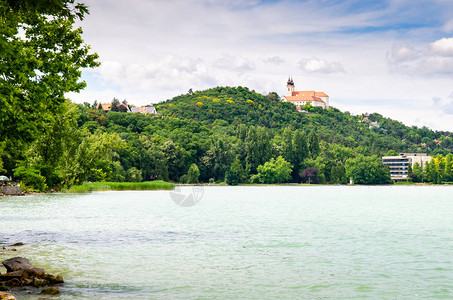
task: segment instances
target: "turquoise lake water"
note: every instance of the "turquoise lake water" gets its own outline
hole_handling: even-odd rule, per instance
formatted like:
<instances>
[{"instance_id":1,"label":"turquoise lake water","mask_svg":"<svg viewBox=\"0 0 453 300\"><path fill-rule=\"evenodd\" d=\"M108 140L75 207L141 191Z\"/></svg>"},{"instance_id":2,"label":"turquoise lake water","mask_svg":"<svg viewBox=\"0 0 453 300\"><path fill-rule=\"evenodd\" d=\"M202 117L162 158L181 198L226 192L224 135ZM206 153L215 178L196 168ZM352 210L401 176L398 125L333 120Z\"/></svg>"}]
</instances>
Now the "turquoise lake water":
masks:
<instances>
[{"instance_id":1,"label":"turquoise lake water","mask_svg":"<svg viewBox=\"0 0 453 300\"><path fill-rule=\"evenodd\" d=\"M248 186L242 187L204 187L201 201L193 207L180 207L173 202L169 191L145 191L99 192L88 194L53 194L0 198L0 247L23 241L26 245L13 252L0 251L0 261L15 256L27 257L36 266L45 268L47 272L63 276L66 282L60 299L350 299L364 298L376 299L453 298L453 186ZM181 195L192 194L192 187L182 187ZM19 295L18 299L37 299L38 296Z\"/></svg>"}]
</instances>

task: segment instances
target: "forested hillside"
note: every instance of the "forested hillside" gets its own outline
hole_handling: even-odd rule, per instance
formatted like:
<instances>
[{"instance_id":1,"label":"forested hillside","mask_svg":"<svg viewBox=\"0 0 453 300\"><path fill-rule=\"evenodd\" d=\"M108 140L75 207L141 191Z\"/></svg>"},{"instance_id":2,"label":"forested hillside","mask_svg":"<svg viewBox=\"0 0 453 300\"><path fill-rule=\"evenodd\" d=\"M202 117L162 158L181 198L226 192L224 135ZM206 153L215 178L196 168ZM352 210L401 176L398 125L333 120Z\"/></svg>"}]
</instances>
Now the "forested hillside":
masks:
<instances>
[{"instance_id":1,"label":"forested hillside","mask_svg":"<svg viewBox=\"0 0 453 300\"><path fill-rule=\"evenodd\" d=\"M453 142L450 132L433 132L426 128L409 127L376 114L371 114L368 119L379 122L380 127L369 129L368 122L360 122L364 116L353 116L333 108L325 110L308 106L304 108L307 112L298 112L292 104L279 102L278 95L274 93L264 96L244 88L219 87L203 91L182 95L156 105L159 116L144 115L139 113L105 112L88 103L77 105L68 103L64 114L55 121L51 130L32 142L18 155L7 155L18 151L4 151L3 158L7 171L37 189L57 188L87 181L140 181L160 179L182 182L226 182L230 184L247 183L307 182L314 183L346 183L351 176L358 183L386 183L390 181L387 170L380 161L381 155L402 152L427 152L433 155L450 153ZM442 180L451 180L446 172L442 172Z\"/></svg>"},{"instance_id":2,"label":"forested hillside","mask_svg":"<svg viewBox=\"0 0 453 300\"><path fill-rule=\"evenodd\" d=\"M210 124L217 120L227 121L231 125L244 124L248 126L260 126L268 128L273 135L278 135L282 128L300 129L308 132L314 129L322 141L338 143L350 147L364 146L368 148L367 154L382 154L392 149L397 152L408 151L419 151L434 154L441 153L445 154L450 153L453 146L452 132L436 132L425 128L409 127L399 122L384 117L378 114L371 114L368 119L379 122L380 128L369 129L366 122L360 123L364 116L352 116L348 113L343 113L334 108L327 110L312 107L308 108L309 114L299 113L292 104L279 102L279 96L274 93L264 96L244 88L219 87L204 91L179 96L158 105L158 111L164 115L200 121L206 124Z\"/></svg>"}]
</instances>

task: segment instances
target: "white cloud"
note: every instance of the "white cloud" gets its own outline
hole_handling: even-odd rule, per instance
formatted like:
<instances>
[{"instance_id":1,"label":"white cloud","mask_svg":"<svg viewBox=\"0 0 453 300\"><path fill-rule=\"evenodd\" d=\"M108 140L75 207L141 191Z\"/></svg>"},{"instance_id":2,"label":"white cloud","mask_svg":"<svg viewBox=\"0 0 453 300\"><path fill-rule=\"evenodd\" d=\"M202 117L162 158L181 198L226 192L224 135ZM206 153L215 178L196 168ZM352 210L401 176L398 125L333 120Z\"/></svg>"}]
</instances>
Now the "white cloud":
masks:
<instances>
[{"instance_id":1,"label":"white cloud","mask_svg":"<svg viewBox=\"0 0 453 300\"><path fill-rule=\"evenodd\" d=\"M221 69L229 70L237 72L242 73L246 71L250 71L255 69L255 64L254 62L239 55L233 55L225 54L214 63L214 66Z\"/></svg>"},{"instance_id":2,"label":"white cloud","mask_svg":"<svg viewBox=\"0 0 453 300\"><path fill-rule=\"evenodd\" d=\"M285 62L285 60L279 56L271 56L273 57L268 57L263 59L264 64L265 63L274 64L278 65Z\"/></svg>"},{"instance_id":3,"label":"white cloud","mask_svg":"<svg viewBox=\"0 0 453 300\"><path fill-rule=\"evenodd\" d=\"M308 73L321 73L325 74L338 73L343 73L345 72L343 67L340 63L336 62L330 62L316 58L310 58L306 59L303 59L298 62L298 65L301 70Z\"/></svg>"},{"instance_id":4,"label":"white cloud","mask_svg":"<svg viewBox=\"0 0 453 300\"><path fill-rule=\"evenodd\" d=\"M438 97L433 97L433 101L434 105L440 109L443 114L452 115L453 113L453 101L449 100L448 99L453 99L453 93L447 97L447 99L447 100L443 100L442 98Z\"/></svg>"},{"instance_id":5,"label":"white cloud","mask_svg":"<svg viewBox=\"0 0 453 300\"><path fill-rule=\"evenodd\" d=\"M416 59L421 55L420 51L418 51L411 47L406 45L394 45L392 48L390 55L390 59L395 63L399 63L409 61Z\"/></svg>"},{"instance_id":6,"label":"white cloud","mask_svg":"<svg viewBox=\"0 0 453 300\"><path fill-rule=\"evenodd\" d=\"M453 38L443 38L433 42L423 48L416 49L412 47L404 45L394 45L389 53L387 53L387 61L389 68L392 72L418 76L435 75L453 74Z\"/></svg>"},{"instance_id":7,"label":"white cloud","mask_svg":"<svg viewBox=\"0 0 453 300\"><path fill-rule=\"evenodd\" d=\"M430 47L434 54L445 56L453 56L453 38L443 38L441 39L436 41L430 44Z\"/></svg>"},{"instance_id":8,"label":"white cloud","mask_svg":"<svg viewBox=\"0 0 453 300\"><path fill-rule=\"evenodd\" d=\"M452 19L448 21L444 24L444 25L442 29L446 32L451 33L449 32L453 32L453 19Z\"/></svg>"},{"instance_id":9,"label":"white cloud","mask_svg":"<svg viewBox=\"0 0 453 300\"><path fill-rule=\"evenodd\" d=\"M139 64L126 64L116 61L106 61L102 63L97 76L107 85L111 84L120 87L122 93L142 94L146 94L154 96L163 96L170 97L176 95L182 91L186 91L190 88L199 89L216 85L216 79L209 75L205 62L199 58L180 57L172 55L156 58L155 63Z\"/></svg>"},{"instance_id":10,"label":"white cloud","mask_svg":"<svg viewBox=\"0 0 453 300\"><path fill-rule=\"evenodd\" d=\"M443 106L442 105L442 109L445 114L453 115L453 102L451 102L447 104Z\"/></svg>"}]
</instances>

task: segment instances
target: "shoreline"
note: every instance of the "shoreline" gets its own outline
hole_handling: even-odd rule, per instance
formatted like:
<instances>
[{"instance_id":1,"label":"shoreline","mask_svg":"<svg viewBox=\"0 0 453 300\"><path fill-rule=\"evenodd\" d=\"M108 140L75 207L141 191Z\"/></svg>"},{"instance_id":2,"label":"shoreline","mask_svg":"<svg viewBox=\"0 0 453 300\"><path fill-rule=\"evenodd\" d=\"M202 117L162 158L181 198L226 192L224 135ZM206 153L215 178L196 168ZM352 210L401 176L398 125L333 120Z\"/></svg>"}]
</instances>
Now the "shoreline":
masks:
<instances>
[{"instance_id":1,"label":"shoreline","mask_svg":"<svg viewBox=\"0 0 453 300\"><path fill-rule=\"evenodd\" d=\"M185 186L198 186L203 187L207 186L214 187L235 187L246 186L255 187L274 186L278 187L285 186L308 186L312 187L321 186L346 186L350 187L359 186L380 186L384 187L401 186L453 186L453 183L431 184L433 183L401 183L377 185L346 184L319 184L297 183L279 183L271 184L251 183L247 183L235 185L208 183L203 183L191 184L181 183L163 182L170 185L163 187L153 187L149 188L143 187L134 188L124 187L118 188L107 186L110 184L119 184L117 185L131 184L127 182L96 182L88 184L100 185L94 188L85 188L87 184L77 185L74 186L69 189L58 191L54 190L38 192L36 191L25 191L20 195L8 195L0 193L0 197L9 197L24 196L42 194L49 194L60 193L64 194L77 193L86 193L98 191L143 191L172 190L176 187ZM145 184L150 182L141 182ZM139 183L131 183L134 184L141 184Z\"/></svg>"}]
</instances>

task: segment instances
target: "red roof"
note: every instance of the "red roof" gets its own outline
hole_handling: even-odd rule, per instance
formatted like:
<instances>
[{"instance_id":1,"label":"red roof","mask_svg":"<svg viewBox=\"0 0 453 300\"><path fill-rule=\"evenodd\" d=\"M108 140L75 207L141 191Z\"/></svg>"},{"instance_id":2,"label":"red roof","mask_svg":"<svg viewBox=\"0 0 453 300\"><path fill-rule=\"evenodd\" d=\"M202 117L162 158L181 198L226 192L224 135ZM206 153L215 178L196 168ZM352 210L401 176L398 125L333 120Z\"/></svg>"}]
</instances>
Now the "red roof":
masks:
<instances>
[{"instance_id":1,"label":"red roof","mask_svg":"<svg viewBox=\"0 0 453 300\"><path fill-rule=\"evenodd\" d=\"M299 101L313 101L318 102L325 103L323 100L318 97L309 95L299 95L295 96L285 96L283 97L288 101L294 102ZM293 92L293 95L295 93L297 92Z\"/></svg>"},{"instance_id":2,"label":"red roof","mask_svg":"<svg viewBox=\"0 0 453 300\"><path fill-rule=\"evenodd\" d=\"M293 91L292 94L292 96L309 96L324 97L328 97L328 95L323 92L307 91Z\"/></svg>"}]
</instances>

